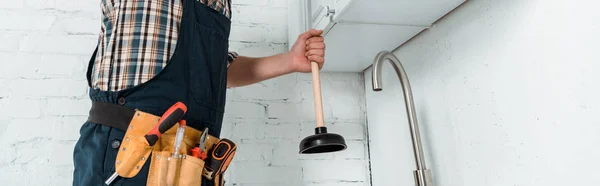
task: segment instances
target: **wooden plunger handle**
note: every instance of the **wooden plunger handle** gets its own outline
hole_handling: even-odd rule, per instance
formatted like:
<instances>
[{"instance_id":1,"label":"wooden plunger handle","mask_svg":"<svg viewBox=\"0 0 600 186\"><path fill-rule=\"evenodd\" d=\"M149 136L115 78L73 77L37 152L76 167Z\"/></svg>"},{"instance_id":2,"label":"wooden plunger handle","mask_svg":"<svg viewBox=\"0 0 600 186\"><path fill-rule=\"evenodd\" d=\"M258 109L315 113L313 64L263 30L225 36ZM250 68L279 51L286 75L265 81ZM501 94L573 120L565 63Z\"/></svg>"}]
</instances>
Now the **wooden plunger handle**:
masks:
<instances>
[{"instance_id":1,"label":"wooden plunger handle","mask_svg":"<svg viewBox=\"0 0 600 186\"><path fill-rule=\"evenodd\" d=\"M324 120L323 111L322 98L320 82L319 69L318 63L314 62L311 62L312 77L313 85L314 100L316 115L317 127L324 127Z\"/></svg>"}]
</instances>

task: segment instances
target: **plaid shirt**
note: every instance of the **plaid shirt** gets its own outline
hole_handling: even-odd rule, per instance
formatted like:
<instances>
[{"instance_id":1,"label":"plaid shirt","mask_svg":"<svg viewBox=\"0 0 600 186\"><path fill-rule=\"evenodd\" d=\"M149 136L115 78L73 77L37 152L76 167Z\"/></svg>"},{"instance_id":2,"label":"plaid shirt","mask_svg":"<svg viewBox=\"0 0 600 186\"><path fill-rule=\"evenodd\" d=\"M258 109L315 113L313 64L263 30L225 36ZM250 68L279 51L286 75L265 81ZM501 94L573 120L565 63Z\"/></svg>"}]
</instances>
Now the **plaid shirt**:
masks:
<instances>
[{"instance_id":1,"label":"plaid shirt","mask_svg":"<svg viewBox=\"0 0 600 186\"><path fill-rule=\"evenodd\" d=\"M92 88L99 89L103 91L117 91L133 87L149 80L159 73L166 65L175 49L182 10L181 0L101 0L102 20L98 51L92 72ZM220 12L227 17L231 18L230 0L199 0L204 4ZM238 55L234 52L229 52L229 65Z\"/></svg>"}]
</instances>

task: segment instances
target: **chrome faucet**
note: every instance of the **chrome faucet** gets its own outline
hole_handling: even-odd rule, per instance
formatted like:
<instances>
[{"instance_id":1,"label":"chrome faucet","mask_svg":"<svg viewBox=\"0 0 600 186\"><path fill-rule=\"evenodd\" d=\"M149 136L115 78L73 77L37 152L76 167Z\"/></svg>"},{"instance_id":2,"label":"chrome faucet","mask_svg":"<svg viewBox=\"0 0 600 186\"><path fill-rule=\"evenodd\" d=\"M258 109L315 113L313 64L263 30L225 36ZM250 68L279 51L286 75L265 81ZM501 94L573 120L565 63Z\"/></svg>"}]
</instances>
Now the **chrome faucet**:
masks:
<instances>
[{"instance_id":1,"label":"chrome faucet","mask_svg":"<svg viewBox=\"0 0 600 186\"><path fill-rule=\"evenodd\" d=\"M381 70L384 61L390 61L397 74L402 85L408 119L411 135L414 154L417 168L414 172L414 175L416 186L433 186L433 182L430 170L427 169L425 163L423 156L423 150L421 142L417 119L415 112L415 110L412 93L408 78L406 73L398 58L392 53L388 51L382 51L375 56L372 68L372 85L374 91L382 91Z\"/></svg>"}]
</instances>

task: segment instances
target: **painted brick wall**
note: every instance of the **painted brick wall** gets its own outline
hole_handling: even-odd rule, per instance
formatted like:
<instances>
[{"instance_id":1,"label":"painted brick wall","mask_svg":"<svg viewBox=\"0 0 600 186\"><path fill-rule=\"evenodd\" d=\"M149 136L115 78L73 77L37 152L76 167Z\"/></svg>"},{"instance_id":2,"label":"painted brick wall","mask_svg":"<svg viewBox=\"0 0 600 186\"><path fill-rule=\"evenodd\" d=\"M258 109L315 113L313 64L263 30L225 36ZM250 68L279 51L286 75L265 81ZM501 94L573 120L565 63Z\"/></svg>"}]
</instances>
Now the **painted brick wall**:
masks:
<instances>
[{"instance_id":1,"label":"painted brick wall","mask_svg":"<svg viewBox=\"0 0 600 186\"><path fill-rule=\"evenodd\" d=\"M0 0L0 149L0 184L9 186L34 185L70 185L72 177L72 149L79 135L79 127L85 121L90 104L87 94L85 76L87 61L94 47L99 29L99 1L57 0ZM322 74L322 81L326 121L331 131L342 134L348 139L349 149L340 153L306 156L297 154L299 141L313 132L315 122L311 80L309 74L293 74L251 86L229 90L227 110L222 136L228 137L239 143L239 152L228 174L228 186L258 186L281 185L304 186L351 186L368 185L368 164L365 146L364 88L359 74ZM287 0L233 0L234 14L231 39L231 49L248 56L263 56L287 51Z\"/></svg>"}]
</instances>

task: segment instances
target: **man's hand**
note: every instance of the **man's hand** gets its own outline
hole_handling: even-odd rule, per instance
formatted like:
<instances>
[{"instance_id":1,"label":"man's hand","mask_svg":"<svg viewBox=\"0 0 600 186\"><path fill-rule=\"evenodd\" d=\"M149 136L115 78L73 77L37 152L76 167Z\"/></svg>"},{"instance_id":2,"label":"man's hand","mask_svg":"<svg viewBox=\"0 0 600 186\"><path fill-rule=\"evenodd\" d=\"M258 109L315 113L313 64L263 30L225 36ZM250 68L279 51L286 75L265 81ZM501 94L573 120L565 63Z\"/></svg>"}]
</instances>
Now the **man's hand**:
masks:
<instances>
[{"instance_id":1,"label":"man's hand","mask_svg":"<svg viewBox=\"0 0 600 186\"><path fill-rule=\"evenodd\" d=\"M311 72L311 62L316 62L319 64L319 68L322 68L324 63L325 46L324 39L321 35L324 31L312 29L300 35L297 40L288 53L291 59L288 61L292 64L289 65L293 72Z\"/></svg>"}]
</instances>

